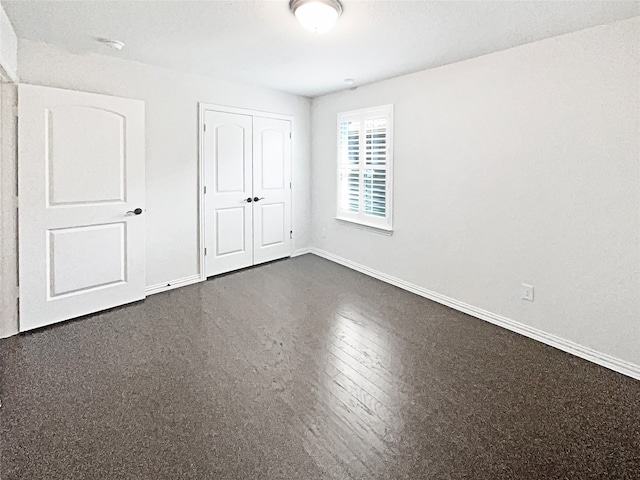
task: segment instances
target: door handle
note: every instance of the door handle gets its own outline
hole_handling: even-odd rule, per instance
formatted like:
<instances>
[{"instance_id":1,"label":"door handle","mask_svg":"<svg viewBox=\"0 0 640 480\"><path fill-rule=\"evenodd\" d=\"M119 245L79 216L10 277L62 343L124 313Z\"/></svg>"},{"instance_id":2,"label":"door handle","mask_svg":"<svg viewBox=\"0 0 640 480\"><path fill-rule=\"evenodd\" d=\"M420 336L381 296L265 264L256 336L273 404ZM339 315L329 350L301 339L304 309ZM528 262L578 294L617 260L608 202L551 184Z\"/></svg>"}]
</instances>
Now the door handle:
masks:
<instances>
[{"instance_id":1,"label":"door handle","mask_svg":"<svg viewBox=\"0 0 640 480\"><path fill-rule=\"evenodd\" d=\"M266 197L259 197L261 198L255 197L253 199L254 202L258 202L263 199Z\"/></svg>"},{"instance_id":2,"label":"door handle","mask_svg":"<svg viewBox=\"0 0 640 480\"><path fill-rule=\"evenodd\" d=\"M137 208L131 211L127 211L126 214L127 215L133 214L138 215L139 215L144 211L140 208Z\"/></svg>"},{"instance_id":3,"label":"door handle","mask_svg":"<svg viewBox=\"0 0 640 480\"><path fill-rule=\"evenodd\" d=\"M247 197L249 198L243 200L243 202L251 203L254 200L250 197Z\"/></svg>"}]
</instances>

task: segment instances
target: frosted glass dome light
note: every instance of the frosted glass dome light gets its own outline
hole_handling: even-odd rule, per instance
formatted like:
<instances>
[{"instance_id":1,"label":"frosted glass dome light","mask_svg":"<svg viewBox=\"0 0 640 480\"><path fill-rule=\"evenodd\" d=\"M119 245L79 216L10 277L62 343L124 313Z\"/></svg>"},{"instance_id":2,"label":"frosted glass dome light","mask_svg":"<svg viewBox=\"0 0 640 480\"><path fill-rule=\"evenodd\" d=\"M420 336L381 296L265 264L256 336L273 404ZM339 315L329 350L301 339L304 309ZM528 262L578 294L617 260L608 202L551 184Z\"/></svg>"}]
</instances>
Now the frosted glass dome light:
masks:
<instances>
[{"instance_id":1,"label":"frosted glass dome light","mask_svg":"<svg viewBox=\"0 0 640 480\"><path fill-rule=\"evenodd\" d=\"M323 33L331 29L342 12L342 6L338 0L291 0L290 4L290 8L303 27L315 33Z\"/></svg>"}]
</instances>

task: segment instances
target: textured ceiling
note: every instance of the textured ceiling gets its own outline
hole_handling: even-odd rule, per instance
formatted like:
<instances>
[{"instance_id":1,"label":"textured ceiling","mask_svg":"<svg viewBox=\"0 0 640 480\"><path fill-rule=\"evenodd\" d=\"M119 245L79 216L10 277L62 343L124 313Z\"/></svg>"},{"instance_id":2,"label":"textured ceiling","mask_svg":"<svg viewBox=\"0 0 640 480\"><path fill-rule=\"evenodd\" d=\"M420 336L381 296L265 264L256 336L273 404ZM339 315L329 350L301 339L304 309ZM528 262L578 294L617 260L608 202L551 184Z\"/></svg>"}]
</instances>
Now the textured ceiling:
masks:
<instances>
[{"instance_id":1,"label":"textured ceiling","mask_svg":"<svg viewBox=\"0 0 640 480\"><path fill-rule=\"evenodd\" d=\"M344 78L353 78L358 85L454 62L592 26L640 15L640 1L402 1L360 1L342 0L344 11L333 30L325 34L315 35L303 29L288 9L288 0L182 1L55 1L47 2L22 0L1 1L19 37L50 43L79 54L99 53L190 72L258 85L307 96L315 96L345 88ZM127 45L122 51L114 51L94 41L95 36L121 40Z\"/></svg>"}]
</instances>

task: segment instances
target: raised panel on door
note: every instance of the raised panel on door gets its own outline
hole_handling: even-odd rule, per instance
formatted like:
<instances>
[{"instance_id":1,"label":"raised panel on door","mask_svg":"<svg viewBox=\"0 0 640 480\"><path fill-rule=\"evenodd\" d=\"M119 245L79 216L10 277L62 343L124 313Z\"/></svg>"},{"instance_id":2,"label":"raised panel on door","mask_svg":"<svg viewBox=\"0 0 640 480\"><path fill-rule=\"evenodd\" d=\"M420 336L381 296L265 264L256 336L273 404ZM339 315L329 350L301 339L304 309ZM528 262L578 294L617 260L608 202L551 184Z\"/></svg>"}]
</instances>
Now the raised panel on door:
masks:
<instances>
[{"instance_id":1,"label":"raised panel on door","mask_svg":"<svg viewBox=\"0 0 640 480\"><path fill-rule=\"evenodd\" d=\"M69 106L53 107L46 110L47 137L46 148L48 199L49 206L114 202L125 202L126 185L125 118L122 114L94 107L73 105ZM91 159L88 163L85 159Z\"/></svg>"},{"instance_id":2,"label":"raised panel on door","mask_svg":"<svg viewBox=\"0 0 640 480\"><path fill-rule=\"evenodd\" d=\"M252 221L252 203L247 201L251 196L252 166L252 120L250 116L206 110L204 115L203 150L206 192L205 197L205 267L206 277L249 266L253 264Z\"/></svg>"},{"instance_id":3,"label":"raised panel on door","mask_svg":"<svg viewBox=\"0 0 640 480\"><path fill-rule=\"evenodd\" d=\"M145 191L144 162L144 103L134 100L39 86L19 85L19 182L20 330L24 331L141 299L145 296L145 232L144 215L127 214L138 208L144 210Z\"/></svg>"},{"instance_id":4,"label":"raised panel on door","mask_svg":"<svg viewBox=\"0 0 640 480\"><path fill-rule=\"evenodd\" d=\"M48 253L47 257L49 278L48 298L58 298L64 296L87 292L93 289L121 284L127 281L127 267L126 263L127 253L127 225L125 221L108 224L61 228L48 230L47 247ZM95 258L100 258L100 262L96 263Z\"/></svg>"},{"instance_id":5,"label":"raised panel on door","mask_svg":"<svg viewBox=\"0 0 640 480\"><path fill-rule=\"evenodd\" d=\"M291 252L291 147L291 121L257 116L253 119L254 135L254 173L253 184L254 196L259 199L254 205L254 264L261 263L290 256Z\"/></svg>"}]
</instances>

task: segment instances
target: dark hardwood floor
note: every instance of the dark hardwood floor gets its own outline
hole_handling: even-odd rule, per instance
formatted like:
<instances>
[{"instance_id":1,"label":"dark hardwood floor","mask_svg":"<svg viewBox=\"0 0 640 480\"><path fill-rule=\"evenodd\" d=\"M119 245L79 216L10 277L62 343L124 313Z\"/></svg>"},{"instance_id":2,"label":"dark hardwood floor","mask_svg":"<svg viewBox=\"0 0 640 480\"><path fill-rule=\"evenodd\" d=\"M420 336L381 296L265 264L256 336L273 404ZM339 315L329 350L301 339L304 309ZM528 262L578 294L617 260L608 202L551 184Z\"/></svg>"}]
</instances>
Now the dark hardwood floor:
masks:
<instances>
[{"instance_id":1,"label":"dark hardwood floor","mask_svg":"<svg viewBox=\"0 0 640 480\"><path fill-rule=\"evenodd\" d=\"M640 382L621 375L311 255L307 255L215 278L208 282L152 296L143 302L0 341L0 435L0 479L74 479L525 479L640 479Z\"/></svg>"}]
</instances>

